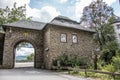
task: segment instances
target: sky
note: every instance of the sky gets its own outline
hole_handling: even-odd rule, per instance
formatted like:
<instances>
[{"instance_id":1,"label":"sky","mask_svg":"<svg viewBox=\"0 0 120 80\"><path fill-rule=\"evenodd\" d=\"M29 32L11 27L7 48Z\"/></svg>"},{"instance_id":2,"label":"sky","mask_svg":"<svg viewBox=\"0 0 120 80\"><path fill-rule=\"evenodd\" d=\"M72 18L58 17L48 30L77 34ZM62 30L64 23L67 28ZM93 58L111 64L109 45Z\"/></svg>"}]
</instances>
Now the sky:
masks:
<instances>
[{"instance_id":1,"label":"sky","mask_svg":"<svg viewBox=\"0 0 120 80\"><path fill-rule=\"evenodd\" d=\"M27 56L35 52L34 48L21 47L18 51L16 48L16 57L19 56Z\"/></svg>"},{"instance_id":2,"label":"sky","mask_svg":"<svg viewBox=\"0 0 120 80\"><path fill-rule=\"evenodd\" d=\"M9 6L10 8L12 7L14 2L18 3L17 4L17 6L24 6L22 5L26 4L26 16L28 17L32 17L32 20L42 22L49 22L55 17L59 15L65 16L78 22L80 21L80 17L82 16L82 12L84 7L89 5L93 0L0 0L0 8L6 8L4 7ZM114 9L115 16L116 15L120 17L120 7L119 0L102 0L105 2Z\"/></svg>"},{"instance_id":3,"label":"sky","mask_svg":"<svg viewBox=\"0 0 120 80\"><path fill-rule=\"evenodd\" d=\"M25 42L23 46L23 43L18 44L15 50L16 57L19 56L27 56L35 52L33 45L27 42Z\"/></svg>"}]
</instances>

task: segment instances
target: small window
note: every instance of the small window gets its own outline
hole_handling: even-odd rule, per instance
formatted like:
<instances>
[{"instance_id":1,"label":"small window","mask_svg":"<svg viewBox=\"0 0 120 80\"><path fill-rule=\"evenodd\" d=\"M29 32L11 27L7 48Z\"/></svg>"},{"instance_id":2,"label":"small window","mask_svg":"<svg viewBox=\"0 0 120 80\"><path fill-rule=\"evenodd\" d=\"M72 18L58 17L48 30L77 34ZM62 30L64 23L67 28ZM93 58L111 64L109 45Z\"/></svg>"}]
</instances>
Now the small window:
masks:
<instances>
[{"instance_id":1,"label":"small window","mask_svg":"<svg viewBox=\"0 0 120 80\"><path fill-rule=\"evenodd\" d=\"M61 42L67 42L67 35L65 34L61 34Z\"/></svg>"},{"instance_id":2,"label":"small window","mask_svg":"<svg viewBox=\"0 0 120 80\"><path fill-rule=\"evenodd\" d=\"M72 37L72 42L74 43L78 43L78 38L76 34L73 34Z\"/></svg>"}]
</instances>

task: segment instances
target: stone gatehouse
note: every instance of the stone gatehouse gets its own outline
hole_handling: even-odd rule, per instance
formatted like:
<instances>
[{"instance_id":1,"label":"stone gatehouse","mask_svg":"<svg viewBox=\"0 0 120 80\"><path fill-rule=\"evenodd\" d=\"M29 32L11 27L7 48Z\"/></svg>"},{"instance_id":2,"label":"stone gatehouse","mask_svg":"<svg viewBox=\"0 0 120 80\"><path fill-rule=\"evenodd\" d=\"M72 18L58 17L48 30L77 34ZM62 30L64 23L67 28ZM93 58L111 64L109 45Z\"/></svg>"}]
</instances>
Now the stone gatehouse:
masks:
<instances>
[{"instance_id":1,"label":"stone gatehouse","mask_svg":"<svg viewBox=\"0 0 120 80\"><path fill-rule=\"evenodd\" d=\"M3 68L14 68L15 58L15 52L14 47L15 49L16 45L23 41L29 42L30 43L34 46L35 50L35 54L34 65L35 68L41 68L41 66L43 66L47 69L51 69L52 67L52 60L56 58L58 56L64 53L70 53L80 55L81 57L85 56L89 58L89 60L92 54L91 54L95 47L95 45L93 42L93 37L94 31L90 29L80 26L80 24L68 18L61 16L59 16L55 18L49 23L45 23L32 21L23 20L16 22L8 24L4 24L3 27L5 33L0 33L0 67Z\"/></svg>"}]
</instances>

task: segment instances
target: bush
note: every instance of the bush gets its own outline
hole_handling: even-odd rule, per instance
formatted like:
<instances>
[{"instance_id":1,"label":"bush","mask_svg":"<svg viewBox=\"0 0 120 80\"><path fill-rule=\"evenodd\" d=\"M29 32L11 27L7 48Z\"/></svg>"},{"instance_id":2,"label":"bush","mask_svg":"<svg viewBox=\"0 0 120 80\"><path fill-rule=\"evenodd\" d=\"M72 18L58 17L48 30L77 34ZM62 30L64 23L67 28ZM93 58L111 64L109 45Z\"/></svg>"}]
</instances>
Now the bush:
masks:
<instances>
[{"instance_id":1,"label":"bush","mask_svg":"<svg viewBox=\"0 0 120 80\"><path fill-rule=\"evenodd\" d=\"M104 49L100 52L102 53L100 57L102 61L103 60L105 62L105 66L107 64L110 64L112 60L112 57L116 55L116 52L114 50Z\"/></svg>"},{"instance_id":2,"label":"bush","mask_svg":"<svg viewBox=\"0 0 120 80\"><path fill-rule=\"evenodd\" d=\"M115 72L115 67L111 64L109 64L103 67L103 71Z\"/></svg>"},{"instance_id":3,"label":"bush","mask_svg":"<svg viewBox=\"0 0 120 80\"><path fill-rule=\"evenodd\" d=\"M103 66L101 66L105 63L103 61L99 59L97 63L98 70L102 70Z\"/></svg>"},{"instance_id":4,"label":"bush","mask_svg":"<svg viewBox=\"0 0 120 80\"><path fill-rule=\"evenodd\" d=\"M116 53L119 57L120 55L120 49L118 49L117 51L116 49Z\"/></svg>"},{"instance_id":5,"label":"bush","mask_svg":"<svg viewBox=\"0 0 120 80\"><path fill-rule=\"evenodd\" d=\"M104 71L115 72L120 72L120 56L114 56L112 59L112 60L111 64L110 64L103 66L102 70ZM110 76L108 76L114 78L116 80L120 80L120 76L116 76L112 75Z\"/></svg>"},{"instance_id":6,"label":"bush","mask_svg":"<svg viewBox=\"0 0 120 80\"><path fill-rule=\"evenodd\" d=\"M116 56L112 58L112 60L113 66L114 66L116 71L119 72L120 72L120 56Z\"/></svg>"},{"instance_id":7,"label":"bush","mask_svg":"<svg viewBox=\"0 0 120 80\"><path fill-rule=\"evenodd\" d=\"M60 66L66 67L64 66L68 67L67 66L73 67L78 66L86 66L87 64L87 59L83 58L81 58L76 55L71 54L71 55L64 54L58 57L54 60L53 61L53 65L56 66L57 66L57 62L59 61L60 62Z\"/></svg>"}]
</instances>

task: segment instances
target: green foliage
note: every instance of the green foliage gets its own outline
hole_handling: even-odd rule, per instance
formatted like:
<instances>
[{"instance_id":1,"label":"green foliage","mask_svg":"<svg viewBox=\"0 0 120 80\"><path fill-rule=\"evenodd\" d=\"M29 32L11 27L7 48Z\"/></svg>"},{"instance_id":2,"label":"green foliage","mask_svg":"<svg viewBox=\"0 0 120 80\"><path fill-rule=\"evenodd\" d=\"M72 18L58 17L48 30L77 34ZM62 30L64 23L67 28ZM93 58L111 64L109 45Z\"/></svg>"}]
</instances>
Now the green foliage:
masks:
<instances>
[{"instance_id":1,"label":"green foliage","mask_svg":"<svg viewBox=\"0 0 120 80\"><path fill-rule=\"evenodd\" d=\"M75 66L73 70L73 74L78 74L79 72L79 66Z\"/></svg>"},{"instance_id":2,"label":"green foliage","mask_svg":"<svg viewBox=\"0 0 120 80\"><path fill-rule=\"evenodd\" d=\"M19 20L25 19L29 19L31 18L26 18L26 6L24 6L16 7L16 3L14 3L13 8L9 8L7 5L5 9L1 8L0 9L0 26L3 24L7 23L11 23Z\"/></svg>"},{"instance_id":3,"label":"green foliage","mask_svg":"<svg viewBox=\"0 0 120 80\"><path fill-rule=\"evenodd\" d=\"M28 56L27 57L27 61L34 61L34 53L33 53Z\"/></svg>"},{"instance_id":4,"label":"green foliage","mask_svg":"<svg viewBox=\"0 0 120 80\"><path fill-rule=\"evenodd\" d=\"M87 6L83 9L83 15L81 19L81 23L82 22L86 23L91 26L88 27L101 27L102 24L107 23L111 16L112 18L113 14L113 9L104 2L102 1L104 0L96 0L94 1L93 1Z\"/></svg>"},{"instance_id":5,"label":"green foliage","mask_svg":"<svg viewBox=\"0 0 120 80\"><path fill-rule=\"evenodd\" d=\"M115 67L111 64L109 64L103 67L103 71L115 72Z\"/></svg>"},{"instance_id":6,"label":"green foliage","mask_svg":"<svg viewBox=\"0 0 120 80\"><path fill-rule=\"evenodd\" d=\"M117 45L116 41L109 41L107 42L105 43L107 44L103 45L103 49L109 49L111 51L117 52L115 51L118 50L118 43Z\"/></svg>"},{"instance_id":7,"label":"green foliage","mask_svg":"<svg viewBox=\"0 0 120 80\"><path fill-rule=\"evenodd\" d=\"M73 75L78 75L83 77L89 77L94 79L95 80L113 80L108 77L110 76L106 74L102 74L93 72L87 72L87 76L86 76L85 72L80 71L76 74L76 73L73 72L75 71L70 71L69 74ZM118 78L118 80L119 80L119 79Z\"/></svg>"},{"instance_id":8,"label":"green foliage","mask_svg":"<svg viewBox=\"0 0 120 80\"><path fill-rule=\"evenodd\" d=\"M102 65L105 65L111 63L112 57L115 56L115 52L111 50L107 49L103 49L101 52L101 54L100 59L104 61L105 64Z\"/></svg>"},{"instance_id":9,"label":"green foliage","mask_svg":"<svg viewBox=\"0 0 120 80\"><path fill-rule=\"evenodd\" d=\"M120 56L116 56L112 58L112 63L115 68L115 71L120 72Z\"/></svg>"},{"instance_id":10,"label":"green foliage","mask_svg":"<svg viewBox=\"0 0 120 80\"><path fill-rule=\"evenodd\" d=\"M87 59L83 58L80 58L79 56L71 54L72 55L64 54L58 57L54 60L53 61L53 65L56 66L57 66L57 61L59 61L61 66L69 66L73 67L78 66L86 66L87 64Z\"/></svg>"},{"instance_id":11,"label":"green foliage","mask_svg":"<svg viewBox=\"0 0 120 80\"><path fill-rule=\"evenodd\" d=\"M117 56L112 57L111 61L112 62L108 64L103 66L102 64L103 64L101 61L99 64L99 65L102 71L114 72L112 73L116 72L120 73L120 56L117 55ZM113 79L114 78L116 80L120 80L120 76L109 75L111 76L108 77Z\"/></svg>"},{"instance_id":12,"label":"green foliage","mask_svg":"<svg viewBox=\"0 0 120 80\"><path fill-rule=\"evenodd\" d=\"M112 63L104 66L102 69L103 71L116 72L120 72L120 56L116 56L112 58ZM112 75L110 77L114 78L116 80L120 80L120 76L116 76Z\"/></svg>"},{"instance_id":13,"label":"green foliage","mask_svg":"<svg viewBox=\"0 0 120 80\"><path fill-rule=\"evenodd\" d=\"M104 2L102 1L104 0L95 0L97 1L92 1L90 5L85 7L83 11L83 15L81 20L83 20L81 21L87 23L91 26L89 27L93 27L96 31L95 35L94 36L94 40L97 41L95 42L99 44L101 50L105 48L106 50L106 48L112 50L110 49L114 49L115 50L117 46L116 43L115 37L114 36L114 32L115 34L113 26L110 24L113 23L114 20L113 9Z\"/></svg>"},{"instance_id":14,"label":"green foliage","mask_svg":"<svg viewBox=\"0 0 120 80\"><path fill-rule=\"evenodd\" d=\"M106 63L104 64L108 64L111 63L112 57L116 55L116 51L118 50L118 45L116 41L116 39L114 35L115 34L113 26L111 24L114 18L113 17L109 19L109 22L101 26L100 31L100 35L103 37L99 37L100 40L102 44L100 45L101 49L101 54L100 59L101 59Z\"/></svg>"},{"instance_id":15,"label":"green foliage","mask_svg":"<svg viewBox=\"0 0 120 80\"><path fill-rule=\"evenodd\" d=\"M114 28L112 24L115 18L113 14L113 9L105 3L104 4L103 0L95 0L97 1L92 1L90 5L85 7L83 11L83 15L81 20L83 20L80 22L84 22L90 25L89 27L93 27L96 31L96 34L95 32L93 39L94 37L95 42L99 45L101 52L100 59L104 61L105 62L101 63L105 65L111 63L112 59L112 57L116 55L116 50L118 49L118 45L116 41Z\"/></svg>"},{"instance_id":16,"label":"green foliage","mask_svg":"<svg viewBox=\"0 0 120 80\"><path fill-rule=\"evenodd\" d=\"M120 56L120 49L117 49L116 51L116 55Z\"/></svg>"},{"instance_id":17,"label":"green foliage","mask_svg":"<svg viewBox=\"0 0 120 80\"><path fill-rule=\"evenodd\" d=\"M102 70L104 62L103 61L99 59L97 63L98 70Z\"/></svg>"}]
</instances>

